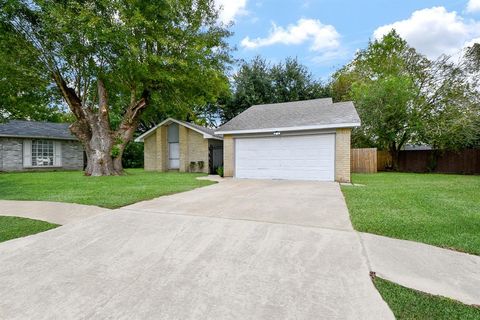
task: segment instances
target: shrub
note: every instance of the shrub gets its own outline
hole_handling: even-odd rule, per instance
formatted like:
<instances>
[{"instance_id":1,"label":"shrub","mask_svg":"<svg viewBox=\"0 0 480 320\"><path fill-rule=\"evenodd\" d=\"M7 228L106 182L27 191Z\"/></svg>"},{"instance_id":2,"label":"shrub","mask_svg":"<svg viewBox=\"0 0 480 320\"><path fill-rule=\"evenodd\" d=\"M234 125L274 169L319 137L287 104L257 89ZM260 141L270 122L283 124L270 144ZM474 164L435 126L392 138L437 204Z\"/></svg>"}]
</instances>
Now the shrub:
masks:
<instances>
[{"instance_id":1,"label":"shrub","mask_svg":"<svg viewBox=\"0 0 480 320\"><path fill-rule=\"evenodd\" d=\"M200 171L204 168L204 161L198 161L197 164Z\"/></svg>"},{"instance_id":2,"label":"shrub","mask_svg":"<svg viewBox=\"0 0 480 320\"><path fill-rule=\"evenodd\" d=\"M221 177L224 177L224 170L223 166L221 166L216 169L217 174Z\"/></svg>"},{"instance_id":3,"label":"shrub","mask_svg":"<svg viewBox=\"0 0 480 320\"><path fill-rule=\"evenodd\" d=\"M137 143L132 141L127 144L122 157L122 163L124 168L143 168L144 164L144 144L142 143Z\"/></svg>"},{"instance_id":4,"label":"shrub","mask_svg":"<svg viewBox=\"0 0 480 320\"><path fill-rule=\"evenodd\" d=\"M190 168L190 172L194 172L195 170L196 162L192 161L191 161L189 166Z\"/></svg>"}]
</instances>

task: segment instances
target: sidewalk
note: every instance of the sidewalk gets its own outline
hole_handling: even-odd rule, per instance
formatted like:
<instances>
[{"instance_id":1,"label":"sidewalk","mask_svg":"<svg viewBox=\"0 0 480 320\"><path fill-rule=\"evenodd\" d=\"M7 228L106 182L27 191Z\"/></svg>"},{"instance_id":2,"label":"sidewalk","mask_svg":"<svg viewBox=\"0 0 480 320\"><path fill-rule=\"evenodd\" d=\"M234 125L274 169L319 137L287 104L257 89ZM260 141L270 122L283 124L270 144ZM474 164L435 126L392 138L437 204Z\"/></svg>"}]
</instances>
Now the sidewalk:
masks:
<instances>
[{"instance_id":1,"label":"sidewalk","mask_svg":"<svg viewBox=\"0 0 480 320\"><path fill-rule=\"evenodd\" d=\"M110 209L102 208L96 206L84 205L69 203L65 203L42 201L27 201L5 200L0 200L0 216L14 216L28 218L45 221L52 223L63 225L80 220L111 211Z\"/></svg>"},{"instance_id":2,"label":"sidewalk","mask_svg":"<svg viewBox=\"0 0 480 320\"><path fill-rule=\"evenodd\" d=\"M454 299L470 305L480 305L480 256L457 252L417 242L395 239L364 233L359 233L363 245L365 249L370 268L380 277L404 286L424 292Z\"/></svg>"}]
</instances>

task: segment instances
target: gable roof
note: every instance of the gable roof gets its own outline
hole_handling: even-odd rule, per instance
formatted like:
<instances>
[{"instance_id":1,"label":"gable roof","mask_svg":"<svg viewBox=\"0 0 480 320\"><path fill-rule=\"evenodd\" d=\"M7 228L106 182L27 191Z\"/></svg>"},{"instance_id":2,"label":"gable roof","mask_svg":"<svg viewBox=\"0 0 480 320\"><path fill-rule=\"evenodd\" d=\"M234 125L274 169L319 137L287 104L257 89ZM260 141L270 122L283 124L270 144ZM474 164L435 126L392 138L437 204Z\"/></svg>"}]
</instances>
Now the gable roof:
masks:
<instances>
[{"instance_id":1,"label":"gable roof","mask_svg":"<svg viewBox=\"0 0 480 320\"><path fill-rule=\"evenodd\" d=\"M5 123L0 123L0 137L9 137L32 138L54 139L67 140L78 140L70 131L69 128L70 124L66 123L39 122L35 121L11 120Z\"/></svg>"},{"instance_id":2,"label":"gable roof","mask_svg":"<svg viewBox=\"0 0 480 320\"><path fill-rule=\"evenodd\" d=\"M332 128L340 128L360 126L360 119L352 102L347 102L333 103L332 98L325 98L323 99L317 99L274 104L254 105L243 112L220 127L215 133L218 134L232 134L285 131L310 130Z\"/></svg>"},{"instance_id":3,"label":"gable roof","mask_svg":"<svg viewBox=\"0 0 480 320\"><path fill-rule=\"evenodd\" d=\"M180 125L184 126L201 134L202 134L205 139L211 139L224 140L221 136L215 134L215 129L205 127L192 123L171 118L168 118L157 125L151 129L147 131L135 139L135 142L143 142L145 138L146 138L154 133L156 129L164 125L168 125L172 123L176 123Z\"/></svg>"}]
</instances>

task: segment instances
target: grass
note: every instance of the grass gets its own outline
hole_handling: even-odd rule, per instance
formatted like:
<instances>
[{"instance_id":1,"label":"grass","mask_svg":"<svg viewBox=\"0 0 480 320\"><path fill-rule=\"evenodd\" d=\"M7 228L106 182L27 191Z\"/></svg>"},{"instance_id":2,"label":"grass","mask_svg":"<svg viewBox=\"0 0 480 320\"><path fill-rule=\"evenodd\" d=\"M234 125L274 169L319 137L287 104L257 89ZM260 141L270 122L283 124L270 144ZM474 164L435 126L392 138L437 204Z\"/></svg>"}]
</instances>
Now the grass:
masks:
<instances>
[{"instance_id":1,"label":"grass","mask_svg":"<svg viewBox=\"0 0 480 320\"><path fill-rule=\"evenodd\" d=\"M427 294L401 286L380 278L374 278L374 284L398 320L407 319L407 320L420 319L450 320L457 319L480 319L480 308L472 306L465 305L459 302L446 298Z\"/></svg>"},{"instance_id":2,"label":"grass","mask_svg":"<svg viewBox=\"0 0 480 320\"><path fill-rule=\"evenodd\" d=\"M391 237L421 242L437 246L480 255L480 176L433 174L387 173L375 174L353 174L352 181L357 184L364 184L364 187L342 186L342 190L345 196L353 225L357 230Z\"/></svg>"},{"instance_id":3,"label":"grass","mask_svg":"<svg viewBox=\"0 0 480 320\"><path fill-rule=\"evenodd\" d=\"M57 227L60 225L53 224L43 221L17 217L7 216L0 216L0 242L2 242L16 238L22 237L34 234L52 229Z\"/></svg>"},{"instance_id":4,"label":"grass","mask_svg":"<svg viewBox=\"0 0 480 320\"><path fill-rule=\"evenodd\" d=\"M116 208L156 197L190 190L215 183L211 181L195 179L203 174L168 172L147 172L142 169L128 169L125 176L93 177L85 177L81 171L50 172L0 173L0 200L33 200L65 202L99 206L109 208Z\"/></svg>"}]
</instances>

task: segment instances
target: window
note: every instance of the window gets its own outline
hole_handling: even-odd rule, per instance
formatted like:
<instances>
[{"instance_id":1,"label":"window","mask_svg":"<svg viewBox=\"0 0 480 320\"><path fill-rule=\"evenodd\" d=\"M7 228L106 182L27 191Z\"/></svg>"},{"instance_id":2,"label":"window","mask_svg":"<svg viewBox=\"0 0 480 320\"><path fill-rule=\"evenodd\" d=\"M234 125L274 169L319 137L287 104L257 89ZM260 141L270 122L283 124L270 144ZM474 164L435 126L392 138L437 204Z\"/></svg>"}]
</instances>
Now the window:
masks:
<instances>
[{"instance_id":1,"label":"window","mask_svg":"<svg viewBox=\"0 0 480 320\"><path fill-rule=\"evenodd\" d=\"M54 166L54 145L53 141L49 140L32 140L32 166Z\"/></svg>"},{"instance_id":2,"label":"window","mask_svg":"<svg viewBox=\"0 0 480 320\"><path fill-rule=\"evenodd\" d=\"M37 139L33 140L27 139L23 139L23 165L25 168L34 167L51 167L53 166L58 167L62 167L62 142L57 140L49 140Z\"/></svg>"}]
</instances>

